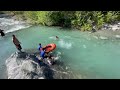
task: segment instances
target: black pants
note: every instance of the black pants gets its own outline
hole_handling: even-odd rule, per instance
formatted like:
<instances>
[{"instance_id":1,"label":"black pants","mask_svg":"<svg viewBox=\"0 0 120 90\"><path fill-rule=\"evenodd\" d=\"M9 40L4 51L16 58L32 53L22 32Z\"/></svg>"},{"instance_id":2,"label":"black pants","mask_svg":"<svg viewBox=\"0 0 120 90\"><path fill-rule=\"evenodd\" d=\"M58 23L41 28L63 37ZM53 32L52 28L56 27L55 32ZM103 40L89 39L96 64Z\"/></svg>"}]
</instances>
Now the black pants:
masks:
<instances>
[{"instance_id":1,"label":"black pants","mask_svg":"<svg viewBox=\"0 0 120 90\"><path fill-rule=\"evenodd\" d=\"M6 35L2 32L0 32L2 37Z\"/></svg>"},{"instance_id":2,"label":"black pants","mask_svg":"<svg viewBox=\"0 0 120 90\"><path fill-rule=\"evenodd\" d=\"M15 46L17 47L17 49L21 51L22 48L20 44Z\"/></svg>"}]
</instances>

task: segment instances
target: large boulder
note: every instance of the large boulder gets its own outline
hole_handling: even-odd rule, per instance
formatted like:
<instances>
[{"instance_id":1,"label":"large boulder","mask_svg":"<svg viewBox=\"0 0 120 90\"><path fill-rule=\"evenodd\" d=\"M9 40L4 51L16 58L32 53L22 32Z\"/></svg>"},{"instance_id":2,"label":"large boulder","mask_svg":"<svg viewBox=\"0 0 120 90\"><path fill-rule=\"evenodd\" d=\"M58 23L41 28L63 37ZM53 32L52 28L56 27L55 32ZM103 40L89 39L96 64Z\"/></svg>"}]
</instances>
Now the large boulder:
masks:
<instances>
[{"instance_id":1,"label":"large boulder","mask_svg":"<svg viewBox=\"0 0 120 90\"><path fill-rule=\"evenodd\" d=\"M70 71L65 67L64 69L63 66L62 67L63 63L59 63L59 65L56 64L52 66L48 66L50 65L44 63L37 58L36 55L32 54L24 53L16 53L18 52L14 53L6 60L7 71L8 75L8 79L65 79L74 78L74 77Z\"/></svg>"},{"instance_id":2,"label":"large boulder","mask_svg":"<svg viewBox=\"0 0 120 90\"><path fill-rule=\"evenodd\" d=\"M33 62L32 58L27 58L30 56L26 53L15 53L13 54L6 60L6 64L8 73L8 79L35 79L44 78L42 75L42 71L39 65L37 64L39 63Z\"/></svg>"}]
</instances>

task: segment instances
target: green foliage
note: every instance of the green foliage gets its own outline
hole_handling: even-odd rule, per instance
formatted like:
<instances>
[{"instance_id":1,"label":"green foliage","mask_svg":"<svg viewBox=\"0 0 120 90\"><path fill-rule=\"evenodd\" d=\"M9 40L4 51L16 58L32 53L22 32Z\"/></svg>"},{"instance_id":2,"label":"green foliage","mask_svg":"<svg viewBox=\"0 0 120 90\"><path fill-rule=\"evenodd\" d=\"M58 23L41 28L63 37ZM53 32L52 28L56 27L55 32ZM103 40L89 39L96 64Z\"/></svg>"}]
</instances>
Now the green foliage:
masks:
<instances>
[{"instance_id":1,"label":"green foliage","mask_svg":"<svg viewBox=\"0 0 120 90\"><path fill-rule=\"evenodd\" d=\"M47 11L26 11L25 10L24 15L27 19L31 21L31 23L36 24L49 25L51 25L51 22L49 18L49 12Z\"/></svg>"},{"instance_id":2,"label":"green foliage","mask_svg":"<svg viewBox=\"0 0 120 90\"><path fill-rule=\"evenodd\" d=\"M44 12L46 11L37 11L36 14L38 21L37 19L38 23L39 23L43 25L47 25L49 21L48 14L50 13L48 11Z\"/></svg>"},{"instance_id":3,"label":"green foliage","mask_svg":"<svg viewBox=\"0 0 120 90\"><path fill-rule=\"evenodd\" d=\"M91 24L85 23L86 24L82 25L81 30L84 31L88 31L92 30L92 28Z\"/></svg>"},{"instance_id":4,"label":"green foliage","mask_svg":"<svg viewBox=\"0 0 120 90\"><path fill-rule=\"evenodd\" d=\"M53 11L50 15L50 17L49 17L53 23L53 25L57 25L64 26L68 27L71 26L71 21L74 17L74 12L68 11Z\"/></svg>"},{"instance_id":5,"label":"green foliage","mask_svg":"<svg viewBox=\"0 0 120 90\"><path fill-rule=\"evenodd\" d=\"M110 23L120 20L120 12L118 11L8 11L6 12L17 14L21 14L28 20L34 24L39 24L52 26L50 25L56 25L66 27L73 27L83 31L88 31L92 30L93 26L94 26L98 29L99 29L106 23Z\"/></svg>"},{"instance_id":6,"label":"green foliage","mask_svg":"<svg viewBox=\"0 0 120 90\"><path fill-rule=\"evenodd\" d=\"M105 23L104 20L104 14L103 16L102 12L98 11L96 12L94 12L93 15L93 19L96 24L97 28L100 29L103 25Z\"/></svg>"},{"instance_id":7,"label":"green foliage","mask_svg":"<svg viewBox=\"0 0 120 90\"><path fill-rule=\"evenodd\" d=\"M110 23L116 20L117 20L118 15L116 15L118 14L112 11L110 11L106 14L105 19L105 21L108 23Z\"/></svg>"},{"instance_id":8,"label":"green foliage","mask_svg":"<svg viewBox=\"0 0 120 90\"><path fill-rule=\"evenodd\" d=\"M35 11L25 11L24 14L25 18L31 21L32 23L36 23L37 19L38 19Z\"/></svg>"},{"instance_id":9,"label":"green foliage","mask_svg":"<svg viewBox=\"0 0 120 90\"><path fill-rule=\"evenodd\" d=\"M78 28L79 29L83 31L88 30L86 31L92 30L92 25L91 14L92 16L91 12L81 11L76 11L74 20L71 21L73 22L71 22L73 26ZM80 27L81 27L81 28L80 29Z\"/></svg>"},{"instance_id":10,"label":"green foliage","mask_svg":"<svg viewBox=\"0 0 120 90\"><path fill-rule=\"evenodd\" d=\"M63 24L64 20L64 16L63 13L62 13L58 11L53 11L50 15L50 17L49 17L53 23L53 25L58 25Z\"/></svg>"}]
</instances>

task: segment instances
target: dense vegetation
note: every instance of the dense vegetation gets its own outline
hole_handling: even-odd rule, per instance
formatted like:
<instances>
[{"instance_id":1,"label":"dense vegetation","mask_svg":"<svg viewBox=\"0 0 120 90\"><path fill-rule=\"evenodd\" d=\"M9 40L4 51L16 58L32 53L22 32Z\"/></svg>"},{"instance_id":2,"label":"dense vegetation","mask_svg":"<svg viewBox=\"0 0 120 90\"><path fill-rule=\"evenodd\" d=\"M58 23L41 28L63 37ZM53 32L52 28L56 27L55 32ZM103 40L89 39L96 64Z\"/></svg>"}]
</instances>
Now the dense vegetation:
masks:
<instances>
[{"instance_id":1,"label":"dense vegetation","mask_svg":"<svg viewBox=\"0 0 120 90\"><path fill-rule=\"evenodd\" d=\"M118 11L10 11L10 13L14 13L12 14L20 16L22 15L22 19L23 18L27 20L33 24L39 24L51 26L53 25L55 26L72 27L76 28L83 31L89 31L93 29L93 25L98 31L103 25L103 24L108 23L112 23L116 21L119 21L120 19L120 12Z\"/></svg>"}]
</instances>

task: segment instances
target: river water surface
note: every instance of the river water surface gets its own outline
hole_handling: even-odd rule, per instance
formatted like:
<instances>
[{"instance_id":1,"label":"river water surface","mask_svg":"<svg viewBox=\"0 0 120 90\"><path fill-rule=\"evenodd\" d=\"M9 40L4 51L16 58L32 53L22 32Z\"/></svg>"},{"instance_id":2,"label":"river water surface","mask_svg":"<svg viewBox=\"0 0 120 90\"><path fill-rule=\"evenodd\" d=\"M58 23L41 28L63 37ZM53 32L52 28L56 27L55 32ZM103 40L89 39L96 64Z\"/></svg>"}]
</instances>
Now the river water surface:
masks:
<instances>
[{"instance_id":1,"label":"river water surface","mask_svg":"<svg viewBox=\"0 0 120 90\"><path fill-rule=\"evenodd\" d=\"M4 18L0 19L0 21L2 29L5 29L6 35L5 37L0 37L0 78L6 78L6 74L5 61L12 53L16 51L16 49L12 42L12 34L15 34L22 44L23 50L26 50L37 51L38 45L40 42L42 45L46 45L50 43L55 43L57 46L56 50L54 51L56 54L60 54L60 61L64 62L68 67L70 67L73 72L78 75L78 79L80 74L86 77L87 78L120 78L120 70L119 72L120 66L120 41L119 39L113 40L110 39L106 40L95 39L90 33L86 32L81 32L76 30L70 29L65 29L58 27L35 26L34 26L27 28L28 26L23 23L19 22L12 21L12 19L5 20L7 19ZM61 40L56 40L55 38L56 34L60 39Z\"/></svg>"}]
</instances>

